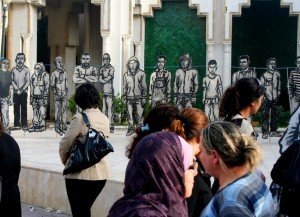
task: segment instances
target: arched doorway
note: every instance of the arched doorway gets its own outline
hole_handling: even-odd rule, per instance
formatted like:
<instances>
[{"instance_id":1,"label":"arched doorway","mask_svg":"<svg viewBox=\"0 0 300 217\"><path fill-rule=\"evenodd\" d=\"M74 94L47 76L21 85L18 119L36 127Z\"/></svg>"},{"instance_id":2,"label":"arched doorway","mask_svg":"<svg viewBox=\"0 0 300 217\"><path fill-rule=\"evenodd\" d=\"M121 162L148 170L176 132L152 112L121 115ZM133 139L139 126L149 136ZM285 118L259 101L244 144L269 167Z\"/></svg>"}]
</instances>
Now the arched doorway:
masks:
<instances>
[{"instance_id":1,"label":"arched doorway","mask_svg":"<svg viewBox=\"0 0 300 217\"><path fill-rule=\"evenodd\" d=\"M232 36L232 72L236 71L238 66L238 57L243 54L248 54L250 57L250 67L256 67L257 76L259 79L261 75L265 70L266 64L266 60L271 57L275 57L277 60L277 66L281 73L282 91L279 104L283 106L285 110L289 110L289 105L287 93L287 71L286 67L293 67L295 66L294 62L297 55L297 26L298 16L290 16L289 12L289 8L282 8L280 5L280 0L252 0L250 8L242 8L242 17L233 17Z\"/></svg>"}]
</instances>

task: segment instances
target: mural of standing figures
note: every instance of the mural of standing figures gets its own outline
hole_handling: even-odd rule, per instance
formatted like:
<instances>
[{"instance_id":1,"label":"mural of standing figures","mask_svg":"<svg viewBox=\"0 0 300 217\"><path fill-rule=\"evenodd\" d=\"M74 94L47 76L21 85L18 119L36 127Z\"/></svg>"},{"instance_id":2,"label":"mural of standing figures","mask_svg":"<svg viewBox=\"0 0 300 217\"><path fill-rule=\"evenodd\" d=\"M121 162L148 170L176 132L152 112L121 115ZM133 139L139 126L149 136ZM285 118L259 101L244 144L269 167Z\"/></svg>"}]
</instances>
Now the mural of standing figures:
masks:
<instances>
[{"instance_id":1,"label":"mural of standing figures","mask_svg":"<svg viewBox=\"0 0 300 217\"><path fill-rule=\"evenodd\" d=\"M250 61L250 57L247 55L242 55L238 58L239 64L239 69L238 71L233 73L232 78L232 83L233 85L237 82L236 81L242 78L256 77L256 73L253 69L249 68Z\"/></svg>"},{"instance_id":2,"label":"mural of standing figures","mask_svg":"<svg viewBox=\"0 0 300 217\"><path fill-rule=\"evenodd\" d=\"M266 87L265 88L264 99L262 103L262 138L267 140L268 136L273 137L281 137L281 134L276 130L278 129L277 124L277 105L281 91L281 87L280 74L278 70L276 70L276 66L277 62L275 58L269 58L266 63L267 69L268 70L262 74L261 79L260 78L262 85Z\"/></svg>"},{"instance_id":3,"label":"mural of standing figures","mask_svg":"<svg viewBox=\"0 0 300 217\"><path fill-rule=\"evenodd\" d=\"M290 108L292 114L295 110L296 110L299 105L300 101L300 56L298 56L296 60L296 69L292 70L288 80L288 88L290 100Z\"/></svg>"},{"instance_id":4,"label":"mural of standing figures","mask_svg":"<svg viewBox=\"0 0 300 217\"><path fill-rule=\"evenodd\" d=\"M12 82L14 94L13 93L14 109L14 125L13 130L17 130L21 129L21 125L22 123L22 128L25 132L26 131L28 130L27 123L27 101L28 93L27 95L29 84L30 86L30 71L28 67L24 65L26 60L25 55L24 53L18 53L15 59L16 65L12 70Z\"/></svg>"},{"instance_id":5,"label":"mural of standing figures","mask_svg":"<svg viewBox=\"0 0 300 217\"><path fill-rule=\"evenodd\" d=\"M46 130L46 114L48 101L49 85L49 75L45 70L44 64L42 63L36 63L34 67L34 72L32 76L31 75L30 88L30 104L32 105L33 113L32 127L30 129L29 127L29 132L41 132Z\"/></svg>"},{"instance_id":6,"label":"mural of standing figures","mask_svg":"<svg viewBox=\"0 0 300 217\"><path fill-rule=\"evenodd\" d=\"M123 90L126 107L128 119L128 130L125 136L131 136L134 132L134 123L138 127L143 125L143 116L144 106L146 102L146 96L147 90L146 77L145 72L140 69L140 64L137 58L133 56L134 57L130 57L127 63L127 70L124 75L123 85L124 91Z\"/></svg>"},{"instance_id":7,"label":"mural of standing figures","mask_svg":"<svg viewBox=\"0 0 300 217\"><path fill-rule=\"evenodd\" d=\"M9 117L9 106L13 104L13 100L12 99L13 95L12 80L12 76L10 71L8 70L10 61L8 59L4 59L1 61L0 80L0 105L3 125L5 129L4 129L7 134L10 134L9 125L10 120Z\"/></svg>"},{"instance_id":8,"label":"mural of standing figures","mask_svg":"<svg viewBox=\"0 0 300 217\"><path fill-rule=\"evenodd\" d=\"M113 89L114 73L115 69L114 68L110 63L111 59L109 54L105 53L104 55L103 53L103 64L99 72L99 81L102 86L103 100L102 112L109 118L110 122L110 132L113 133L114 131L114 87Z\"/></svg>"},{"instance_id":9,"label":"mural of standing figures","mask_svg":"<svg viewBox=\"0 0 300 217\"><path fill-rule=\"evenodd\" d=\"M75 67L73 77L73 82L75 83L75 87L83 83L89 82L93 83L98 89L97 85L98 81L98 75L97 70L94 66L90 65L90 62L91 58L89 53L85 53L81 55L81 60L80 58L81 64L81 65Z\"/></svg>"},{"instance_id":10,"label":"mural of standing figures","mask_svg":"<svg viewBox=\"0 0 300 217\"><path fill-rule=\"evenodd\" d=\"M161 103L166 103L170 102L171 90L171 73L165 69L166 57L164 56L158 56L157 59L157 63L155 72L152 73L150 77L149 99L149 104L153 107Z\"/></svg>"},{"instance_id":11,"label":"mural of standing figures","mask_svg":"<svg viewBox=\"0 0 300 217\"><path fill-rule=\"evenodd\" d=\"M59 135L63 135L65 132L67 128L67 112L68 92L67 73L65 69L65 66L63 62L63 57L59 56L55 58L54 63L55 70L52 72L50 85L54 96L55 118L55 130Z\"/></svg>"},{"instance_id":12,"label":"mural of standing figures","mask_svg":"<svg viewBox=\"0 0 300 217\"><path fill-rule=\"evenodd\" d=\"M198 89L198 71L192 67L191 62L192 64L192 59L189 54L185 54L180 57L179 63L181 68L177 70L175 74L174 91L174 103L178 105L179 109L181 110L188 107L191 107L196 104L197 93Z\"/></svg>"},{"instance_id":13,"label":"mural of standing figures","mask_svg":"<svg viewBox=\"0 0 300 217\"><path fill-rule=\"evenodd\" d=\"M208 63L208 72L209 74L203 78L203 102L205 106L205 112L210 122L213 122L218 120L219 114L219 104L220 98L223 92L222 81L220 75L217 75L216 72L217 68L217 64L216 60L210 60Z\"/></svg>"}]
</instances>

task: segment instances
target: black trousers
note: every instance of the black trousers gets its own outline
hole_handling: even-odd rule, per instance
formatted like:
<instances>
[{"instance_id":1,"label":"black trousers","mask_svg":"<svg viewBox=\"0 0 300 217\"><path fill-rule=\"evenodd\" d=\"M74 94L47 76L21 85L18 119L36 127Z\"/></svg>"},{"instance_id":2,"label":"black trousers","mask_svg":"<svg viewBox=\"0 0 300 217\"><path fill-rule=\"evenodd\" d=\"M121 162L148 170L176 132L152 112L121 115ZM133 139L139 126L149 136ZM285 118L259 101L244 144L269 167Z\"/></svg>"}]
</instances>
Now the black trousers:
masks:
<instances>
[{"instance_id":1,"label":"black trousers","mask_svg":"<svg viewBox=\"0 0 300 217\"><path fill-rule=\"evenodd\" d=\"M89 180L71 179L65 179L66 188L69 201L73 217L90 217L91 215L91 208L94 202L102 190L105 185L106 181L107 180L101 180L93 181Z\"/></svg>"},{"instance_id":2,"label":"black trousers","mask_svg":"<svg viewBox=\"0 0 300 217\"><path fill-rule=\"evenodd\" d=\"M22 126L27 126L27 92L24 92L19 95L16 93L13 94L14 108L14 126L20 126L20 109L21 111L21 122Z\"/></svg>"},{"instance_id":3,"label":"black trousers","mask_svg":"<svg viewBox=\"0 0 300 217\"><path fill-rule=\"evenodd\" d=\"M277 131L278 127L277 126L277 100L267 100L265 99L262 103L262 133L266 133L273 132ZM269 121L270 123L270 130L269 127Z\"/></svg>"}]
</instances>

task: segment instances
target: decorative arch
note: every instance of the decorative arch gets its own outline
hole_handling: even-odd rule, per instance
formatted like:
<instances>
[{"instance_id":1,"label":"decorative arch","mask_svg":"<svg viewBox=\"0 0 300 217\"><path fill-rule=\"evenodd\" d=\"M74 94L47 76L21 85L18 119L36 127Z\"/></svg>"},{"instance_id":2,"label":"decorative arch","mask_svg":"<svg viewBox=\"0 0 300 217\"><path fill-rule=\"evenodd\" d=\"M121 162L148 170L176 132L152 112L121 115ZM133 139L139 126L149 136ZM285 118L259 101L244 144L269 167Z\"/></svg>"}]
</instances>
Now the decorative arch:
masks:
<instances>
[{"instance_id":1,"label":"decorative arch","mask_svg":"<svg viewBox=\"0 0 300 217\"><path fill-rule=\"evenodd\" d=\"M293 15L293 14L298 15L300 14L300 1L298 0L281 0L281 5L284 6L290 7L289 8L290 14Z\"/></svg>"},{"instance_id":2,"label":"decorative arch","mask_svg":"<svg viewBox=\"0 0 300 217\"><path fill-rule=\"evenodd\" d=\"M146 17L153 17L153 9L161 9L162 5L161 7L162 3L161 5L161 0L141 0L142 11L142 15Z\"/></svg>"}]
</instances>

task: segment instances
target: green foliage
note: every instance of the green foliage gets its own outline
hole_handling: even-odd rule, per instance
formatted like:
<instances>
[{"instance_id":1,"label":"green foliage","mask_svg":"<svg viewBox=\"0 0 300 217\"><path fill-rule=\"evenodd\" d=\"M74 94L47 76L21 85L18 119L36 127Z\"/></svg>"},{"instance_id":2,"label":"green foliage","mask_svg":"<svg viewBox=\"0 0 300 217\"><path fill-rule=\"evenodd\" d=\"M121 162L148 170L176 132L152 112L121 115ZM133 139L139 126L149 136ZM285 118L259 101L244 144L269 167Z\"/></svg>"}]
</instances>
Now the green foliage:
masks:
<instances>
[{"instance_id":1,"label":"green foliage","mask_svg":"<svg viewBox=\"0 0 300 217\"><path fill-rule=\"evenodd\" d=\"M121 96L120 95L118 92L117 96L114 97L114 112L117 117L115 119L115 123L120 124L122 124L126 122L127 121L126 118L126 114L124 98L125 97Z\"/></svg>"},{"instance_id":2,"label":"green foliage","mask_svg":"<svg viewBox=\"0 0 300 217\"><path fill-rule=\"evenodd\" d=\"M68 102L67 110L71 112L73 116L76 112L77 108L74 98L74 94L70 96Z\"/></svg>"}]
</instances>

